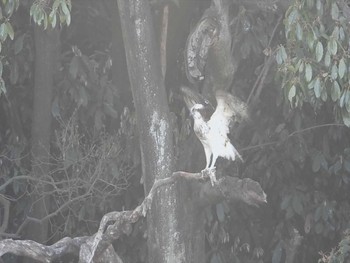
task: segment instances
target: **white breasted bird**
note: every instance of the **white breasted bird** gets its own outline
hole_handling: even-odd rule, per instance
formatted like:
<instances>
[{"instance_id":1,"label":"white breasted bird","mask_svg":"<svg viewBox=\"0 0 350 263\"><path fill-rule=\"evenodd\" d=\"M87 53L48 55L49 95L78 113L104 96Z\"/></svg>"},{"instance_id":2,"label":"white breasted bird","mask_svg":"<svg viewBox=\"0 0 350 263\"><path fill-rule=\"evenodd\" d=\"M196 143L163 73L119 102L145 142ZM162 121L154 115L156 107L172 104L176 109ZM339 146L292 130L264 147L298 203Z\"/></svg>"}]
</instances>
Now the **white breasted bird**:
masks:
<instances>
[{"instance_id":1,"label":"white breasted bird","mask_svg":"<svg viewBox=\"0 0 350 263\"><path fill-rule=\"evenodd\" d=\"M203 145L206 159L206 168L201 172L209 172L209 176L215 169L215 165L216 161L219 156L233 161L238 157L242 162L243 159L228 137L230 123L232 118L247 118L247 109L246 104L229 93L218 89L215 94L217 105L215 109L203 96L187 87L182 87L181 89L186 104L194 121L194 132ZM212 185L217 179L211 177Z\"/></svg>"}]
</instances>

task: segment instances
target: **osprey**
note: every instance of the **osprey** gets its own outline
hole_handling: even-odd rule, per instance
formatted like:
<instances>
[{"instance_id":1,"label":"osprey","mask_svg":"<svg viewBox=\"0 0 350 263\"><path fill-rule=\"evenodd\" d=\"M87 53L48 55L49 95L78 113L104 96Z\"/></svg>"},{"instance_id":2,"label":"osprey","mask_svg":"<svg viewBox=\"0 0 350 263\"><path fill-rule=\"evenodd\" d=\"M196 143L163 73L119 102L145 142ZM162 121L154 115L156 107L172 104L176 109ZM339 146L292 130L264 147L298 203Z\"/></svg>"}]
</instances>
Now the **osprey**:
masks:
<instances>
[{"instance_id":1,"label":"osprey","mask_svg":"<svg viewBox=\"0 0 350 263\"><path fill-rule=\"evenodd\" d=\"M217 103L215 110L208 100L206 100L199 94L186 87L182 87L181 90L184 95L184 99L187 106L194 121L194 132L203 145L206 159L206 166L204 171L214 172L216 160L219 156L234 161L237 157L242 161L244 160L236 149L231 143L228 137L229 129L229 125L232 117L238 118L242 117L246 118L247 116L246 104L227 92L221 90L217 90L215 95Z\"/></svg>"}]
</instances>

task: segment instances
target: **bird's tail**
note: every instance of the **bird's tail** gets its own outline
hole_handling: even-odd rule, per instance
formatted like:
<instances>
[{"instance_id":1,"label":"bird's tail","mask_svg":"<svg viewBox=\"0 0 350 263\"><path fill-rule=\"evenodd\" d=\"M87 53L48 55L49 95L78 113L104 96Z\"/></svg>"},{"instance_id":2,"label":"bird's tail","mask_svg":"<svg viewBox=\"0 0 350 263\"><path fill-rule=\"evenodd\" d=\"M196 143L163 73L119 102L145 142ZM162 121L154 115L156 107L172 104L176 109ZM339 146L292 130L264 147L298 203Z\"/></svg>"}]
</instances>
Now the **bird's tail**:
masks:
<instances>
[{"instance_id":1,"label":"bird's tail","mask_svg":"<svg viewBox=\"0 0 350 263\"><path fill-rule=\"evenodd\" d=\"M229 152L231 153L229 157L234 161L236 157L237 156L243 163L244 161L242 157L235 147L231 144L230 144L227 146L231 148L230 149Z\"/></svg>"}]
</instances>

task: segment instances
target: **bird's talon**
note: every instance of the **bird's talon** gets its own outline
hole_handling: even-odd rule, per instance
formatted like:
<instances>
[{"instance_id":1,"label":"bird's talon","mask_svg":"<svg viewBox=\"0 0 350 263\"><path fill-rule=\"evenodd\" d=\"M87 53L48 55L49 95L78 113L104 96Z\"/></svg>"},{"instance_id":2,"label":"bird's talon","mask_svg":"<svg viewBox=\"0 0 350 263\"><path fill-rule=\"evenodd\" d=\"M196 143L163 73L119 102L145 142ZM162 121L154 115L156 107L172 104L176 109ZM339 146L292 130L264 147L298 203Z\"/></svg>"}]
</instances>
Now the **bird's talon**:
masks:
<instances>
[{"instance_id":1,"label":"bird's talon","mask_svg":"<svg viewBox=\"0 0 350 263\"><path fill-rule=\"evenodd\" d=\"M206 177L210 177L209 178L213 187L215 185L217 181L216 176L216 167L211 167L213 168L205 168L205 169L201 171L202 177L202 178Z\"/></svg>"}]
</instances>

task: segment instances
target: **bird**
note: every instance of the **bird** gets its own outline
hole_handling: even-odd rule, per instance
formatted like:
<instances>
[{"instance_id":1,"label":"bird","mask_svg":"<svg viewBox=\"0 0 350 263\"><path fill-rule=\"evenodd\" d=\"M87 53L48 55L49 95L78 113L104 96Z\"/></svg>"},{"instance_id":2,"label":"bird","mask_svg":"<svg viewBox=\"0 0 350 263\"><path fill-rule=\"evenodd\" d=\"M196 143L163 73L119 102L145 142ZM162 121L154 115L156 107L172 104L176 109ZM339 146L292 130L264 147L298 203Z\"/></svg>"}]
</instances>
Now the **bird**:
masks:
<instances>
[{"instance_id":1,"label":"bird","mask_svg":"<svg viewBox=\"0 0 350 263\"><path fill-rule=\"evenodd\" d=\"M193 128L196 135L202 144L204 149L206 160L206 165L203 171L211 171L215 170L215 165L218 157L222 157L229 160L235 161L237 157L243 162L243 158L231 142L228 136L230 123L232 118L247 118L247 107L245 103L228 92L222 90L218 90L215 92L215 96L217 104L215 109L213 105L200 94L187 87L182 87L181 90L184 96L184 100L194 121Z\"/></svg>"}]
</instances>

